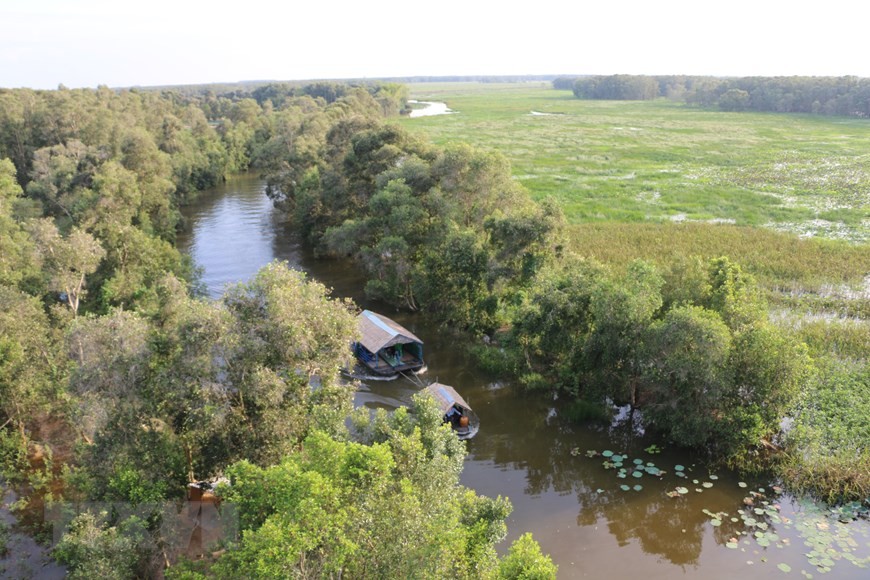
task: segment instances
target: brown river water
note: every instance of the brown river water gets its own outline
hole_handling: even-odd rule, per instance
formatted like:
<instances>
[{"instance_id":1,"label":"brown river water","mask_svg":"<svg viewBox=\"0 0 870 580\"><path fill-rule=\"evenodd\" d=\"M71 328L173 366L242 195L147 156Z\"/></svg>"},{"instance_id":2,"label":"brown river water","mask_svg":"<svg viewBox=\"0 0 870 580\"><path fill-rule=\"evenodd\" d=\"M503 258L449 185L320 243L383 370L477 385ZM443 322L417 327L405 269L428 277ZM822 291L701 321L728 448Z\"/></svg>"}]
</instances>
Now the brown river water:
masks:
<instances>
[{"instance_id":1,"label":"brown river water","mask_svg":"<svg viewBox=\"0 0 870 580\"><path fill-rule=\"evenodd\" d=\"M261 266L275 259L285 260L333 290L333 296L353 298L358 305L394 318L422 338L428 370L423 379L453 385L482 419L480 432L469 442L462 483L487 496L508 496L515 509L508 519L509 535L502 549L524 532L530 532L559 566L559 578L807 578L870 578L870 523L861 520L843 524L819 507L777 492L770 480L741 479L725 470L711 472L696 458L661 441L647 438L628 415L610 427L573 425L560 417L560 402L539 394L528 396L477 369L467 354L468 339L421 316L403 313L365 299L360 273L346 262L316 260L300 244L291 227L272 208L260 179L249 175L235 177L184 210L189 226L177 237L180 250L188 252L203 270L202 280L211 298L219 297L226 284L249 280ZM365 381L356 396L356 405L390 409L407 404L420 386L404 379L392 381ZM589 450L625 455L620 466L605 468L603 456L586 456ZM664 448L658 453L645 451L652 443Z\"/></svg>"}]
</instances>

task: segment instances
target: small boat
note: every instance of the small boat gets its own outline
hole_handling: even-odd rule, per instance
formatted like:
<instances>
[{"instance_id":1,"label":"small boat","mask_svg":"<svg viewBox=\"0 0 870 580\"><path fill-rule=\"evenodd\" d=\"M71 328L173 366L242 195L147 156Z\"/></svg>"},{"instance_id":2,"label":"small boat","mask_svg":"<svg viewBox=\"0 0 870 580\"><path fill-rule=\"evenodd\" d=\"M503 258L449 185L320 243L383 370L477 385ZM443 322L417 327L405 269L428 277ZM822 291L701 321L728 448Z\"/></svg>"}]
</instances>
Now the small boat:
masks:
<instances>
[{"instance_id":1,"label":"small boat","mask_svg":"<svg viewBox=\"0 0 870 580\"><path fill-rule=\"evenodd\" d=\"M421 370L424 366L423 355L423 342L412 333L391 319L365 309L358 317L361 339L353 344L354 353L361 364L377 375L387 377L395 376L402 372L413 372Z\"/></svg>"},{"instance_id":2,"label":"small boat","mask_svg":"<svg viewBox=\"0 0 870 580\"><path fill-rule=\"evenodd\" d=\"M470 407L453 387L436 382L429 385L426 388L440 406L443 413L443 419L445 423L450 423L454 431L461 440L469 439L475 436L479 428L480 420Z\"/></svg>"}]
</instances>

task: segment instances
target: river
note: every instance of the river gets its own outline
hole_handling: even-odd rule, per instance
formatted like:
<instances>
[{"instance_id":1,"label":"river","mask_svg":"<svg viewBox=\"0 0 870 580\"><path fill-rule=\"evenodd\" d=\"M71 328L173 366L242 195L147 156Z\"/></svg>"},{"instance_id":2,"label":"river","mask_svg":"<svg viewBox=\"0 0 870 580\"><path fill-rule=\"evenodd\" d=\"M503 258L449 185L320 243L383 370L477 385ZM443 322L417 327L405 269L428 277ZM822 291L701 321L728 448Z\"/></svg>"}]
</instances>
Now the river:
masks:
<instances>
[{"instance_id":1,"label":"river","mask_svg":"<svg viewBox=\"0 0 870 580\"><path fill-rule=\"evenodd\" d=\"M353 298L359 306L373 309L399 321L424 340L428 380L454 385L481 418L480 432L470 443L461 482L487 496L508 496L515 509L508 519L509 535L502 548L528 530L559 566L559 578L740 578L804 577L803 573L839 579L869 578L870 570L857 565L870 565L870 525L865 520L844 525L820 513L817 508L776 492L769 481L738 480L737 475L723 471L712 473L686 453L645 437L628 418L615 426L575 426L559 417L560 403L538 394L528 396L474 368L463 336L422 317L396 311L364 299L360 274L345 262L318 261L301 246L292 229L270 205L262 181L252 176L238 176L204 195L183 211L189 227L177 237L180 250L188 252L204 271L202 280L212 298L218 298L226 284L248 280L260 267L274 259L285 260L334 290L332 295ZM391 409L408 403L419 387L405 380L366 382L356 396L356 404ZM587 450L625 455L622 479L617 468L604 468L604 456L587 457ZM663 446L663 450L649 449L652 444Z\"/></svg>"}]
</instances>

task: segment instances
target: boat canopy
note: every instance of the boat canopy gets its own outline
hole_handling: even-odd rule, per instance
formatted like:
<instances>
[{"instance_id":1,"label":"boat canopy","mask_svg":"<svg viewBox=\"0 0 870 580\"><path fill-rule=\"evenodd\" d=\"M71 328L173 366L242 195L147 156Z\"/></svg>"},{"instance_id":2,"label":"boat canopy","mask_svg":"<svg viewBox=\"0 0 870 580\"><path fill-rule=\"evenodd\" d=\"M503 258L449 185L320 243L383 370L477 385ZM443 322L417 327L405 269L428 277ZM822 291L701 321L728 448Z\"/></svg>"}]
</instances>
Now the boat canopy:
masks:
<instances>
[{"instance_id":1,"label":"boat canopy","mask_svg":"<svg viewBox=\"0 0 870 580\"><path fill-rule=\"evenodd\" d=\"M427 386L427 389L433 396L438 403L443 413L447 413L454 405L458 405L464 409L471 410L471 408L453 387L436 382Z\"/></svg>"},{"instance_id":2,"label":"boat canopy","mask_svg":"<svg viewBox=\"0 0 870 580\"><path fill-rule=\"evenodd\" d=\"M372 353L376 353L382 349L399 344L417 343L423 345L422 341L412 333L394 321L368 310L364 310L358 317L361 337L359 342Z\"/></svg>"}]
</instances>

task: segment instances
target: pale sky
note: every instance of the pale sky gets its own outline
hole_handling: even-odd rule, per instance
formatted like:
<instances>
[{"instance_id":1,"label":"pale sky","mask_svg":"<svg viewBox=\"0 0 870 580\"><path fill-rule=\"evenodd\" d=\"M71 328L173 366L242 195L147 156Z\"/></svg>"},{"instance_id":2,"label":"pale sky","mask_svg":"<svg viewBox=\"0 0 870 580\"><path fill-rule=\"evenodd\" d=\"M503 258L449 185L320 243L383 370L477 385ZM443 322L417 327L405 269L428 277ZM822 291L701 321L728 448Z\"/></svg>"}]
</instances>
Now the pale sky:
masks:
<instances>
[{"instance_id":1,"label":"pale sky","mask_svg":"<svg viewBox=\"0 0 870 580\"><path fill-rule=\"evenodd\" d=\"M189 84L251 80L285 80L395 77L403 76L563 74L681 74L726 76L775 75L850 75L870 77L870 4L856 0L830 0L812 3L795 0L538 0L534 1L444 0L436 3L407 0L209 0L0 0L0 87L56 88L61 83L71 88L107 85L111 87Z\"/></svg>"}]
</instances>

